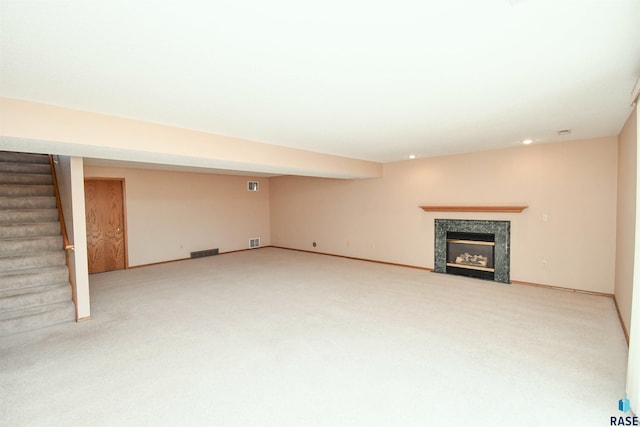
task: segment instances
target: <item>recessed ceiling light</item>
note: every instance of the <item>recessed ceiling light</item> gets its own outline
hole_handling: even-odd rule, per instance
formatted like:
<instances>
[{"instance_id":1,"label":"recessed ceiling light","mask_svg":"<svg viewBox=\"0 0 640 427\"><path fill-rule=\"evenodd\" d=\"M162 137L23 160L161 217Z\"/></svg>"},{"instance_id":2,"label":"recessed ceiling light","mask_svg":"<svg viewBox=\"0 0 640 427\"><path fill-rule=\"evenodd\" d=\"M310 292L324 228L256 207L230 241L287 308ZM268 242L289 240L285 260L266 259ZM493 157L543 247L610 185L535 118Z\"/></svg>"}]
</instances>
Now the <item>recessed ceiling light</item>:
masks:
<instances>
[{"instance_id":1,"label":"recessed ceiling light","mask_svg":"<svg viewBox=\"0 0 640 427\"><path fill-rule=\"evenodd\" d=\"M414 154L410 154L409 157L409 159L415 159L416 157L416 155Z\"/></svg>"},{"instance_id":2,"label":"recessed ceiling light","mask_svg":"<svg viewBox=\"0 0 640 427\"><path fill-rule=\"evenodd\" d=\"M527 145L528 145L534 142L534 140L532 139L525 139L521 141L522 144Z\"/></svg>"}]
</instances>

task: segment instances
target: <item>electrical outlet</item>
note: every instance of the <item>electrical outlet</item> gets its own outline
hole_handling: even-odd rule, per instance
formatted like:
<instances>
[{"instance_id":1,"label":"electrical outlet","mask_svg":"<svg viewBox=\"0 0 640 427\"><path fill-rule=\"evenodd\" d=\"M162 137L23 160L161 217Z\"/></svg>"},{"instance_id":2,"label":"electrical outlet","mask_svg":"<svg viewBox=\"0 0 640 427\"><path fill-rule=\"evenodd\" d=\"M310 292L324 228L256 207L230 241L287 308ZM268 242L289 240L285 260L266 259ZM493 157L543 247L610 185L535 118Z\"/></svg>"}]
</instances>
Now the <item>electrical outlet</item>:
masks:
<instances>
[{"instance_id":1,"label":"electrical outlet","mask_svg":"<svg viewBox=\"0 0 640 427\"><path fill-rule=\"evenodd\" d=\"M544 258L541 262L543 270L544 269L548 269L548 261L545 259Z\"/></svg>"}]
</instances>

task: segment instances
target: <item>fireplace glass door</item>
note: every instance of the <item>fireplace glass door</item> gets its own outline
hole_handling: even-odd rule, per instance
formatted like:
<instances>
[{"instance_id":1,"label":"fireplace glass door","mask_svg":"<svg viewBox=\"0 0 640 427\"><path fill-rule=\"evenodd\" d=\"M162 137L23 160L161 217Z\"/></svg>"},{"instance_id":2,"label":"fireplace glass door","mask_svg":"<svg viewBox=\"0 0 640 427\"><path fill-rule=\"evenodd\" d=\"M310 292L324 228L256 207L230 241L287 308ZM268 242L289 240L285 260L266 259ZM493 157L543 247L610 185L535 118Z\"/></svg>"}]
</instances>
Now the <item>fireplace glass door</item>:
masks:
<instances>
[{"instance_id":1,"label":"fireplace glass door","mask_svg":"<svg viewBox=\"0 0 640 427\"><path fill-rule=\"evenodd\" d=\"M469 276L488 279L492 279L494 271L494 257L495 239L493 234L473 233L449 232L447 236L446 260L447 272L450 273Z\"/></svg>"}]
</instances>

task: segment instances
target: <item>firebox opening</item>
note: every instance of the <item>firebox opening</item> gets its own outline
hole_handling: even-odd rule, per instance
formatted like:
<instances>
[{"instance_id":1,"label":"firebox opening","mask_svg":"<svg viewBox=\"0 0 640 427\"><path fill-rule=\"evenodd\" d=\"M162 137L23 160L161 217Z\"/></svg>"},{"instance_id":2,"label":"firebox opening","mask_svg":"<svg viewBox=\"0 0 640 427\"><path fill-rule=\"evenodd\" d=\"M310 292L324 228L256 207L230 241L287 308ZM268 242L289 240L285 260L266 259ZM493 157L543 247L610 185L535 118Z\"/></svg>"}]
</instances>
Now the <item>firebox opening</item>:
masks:
<instances>
[{"instance_id":1,"label":"firebox opening","mask_svg":"<svg viewBox=\"0 0 640 427\"><path fill-rule=\"evenodd\" d=\"M494 280L494 275L495 271L494 264L495 234L486 233L447 232L446 239L446 273L460 275L488 280Z\"/></svg>"}]
</instances>

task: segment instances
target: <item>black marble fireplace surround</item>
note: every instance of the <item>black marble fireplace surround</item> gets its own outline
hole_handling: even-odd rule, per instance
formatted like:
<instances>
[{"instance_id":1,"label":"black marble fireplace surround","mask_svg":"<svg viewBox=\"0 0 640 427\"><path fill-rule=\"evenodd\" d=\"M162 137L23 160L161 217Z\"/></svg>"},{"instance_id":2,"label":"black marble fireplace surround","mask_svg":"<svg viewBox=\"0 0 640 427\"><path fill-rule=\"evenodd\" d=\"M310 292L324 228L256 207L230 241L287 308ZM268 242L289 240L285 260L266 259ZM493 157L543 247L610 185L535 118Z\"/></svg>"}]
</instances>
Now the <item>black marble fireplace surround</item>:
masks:
<instances>
[{"instance_id":1,"label":"black marble fireplace surround","mask_svg":"<svg viewBox=\"0 0 640 427\"><path fill-rule=\"evenodd\" d=\"M447 273L447 232L453 232L491 234L495 235L494 260L494 267L493 280L497 282L506 283L510 283L510 221L472 220L435 219L435 245L434 252L435 256L434 265L434 271L438 273Z\"/></svg>"}]
</instances>

